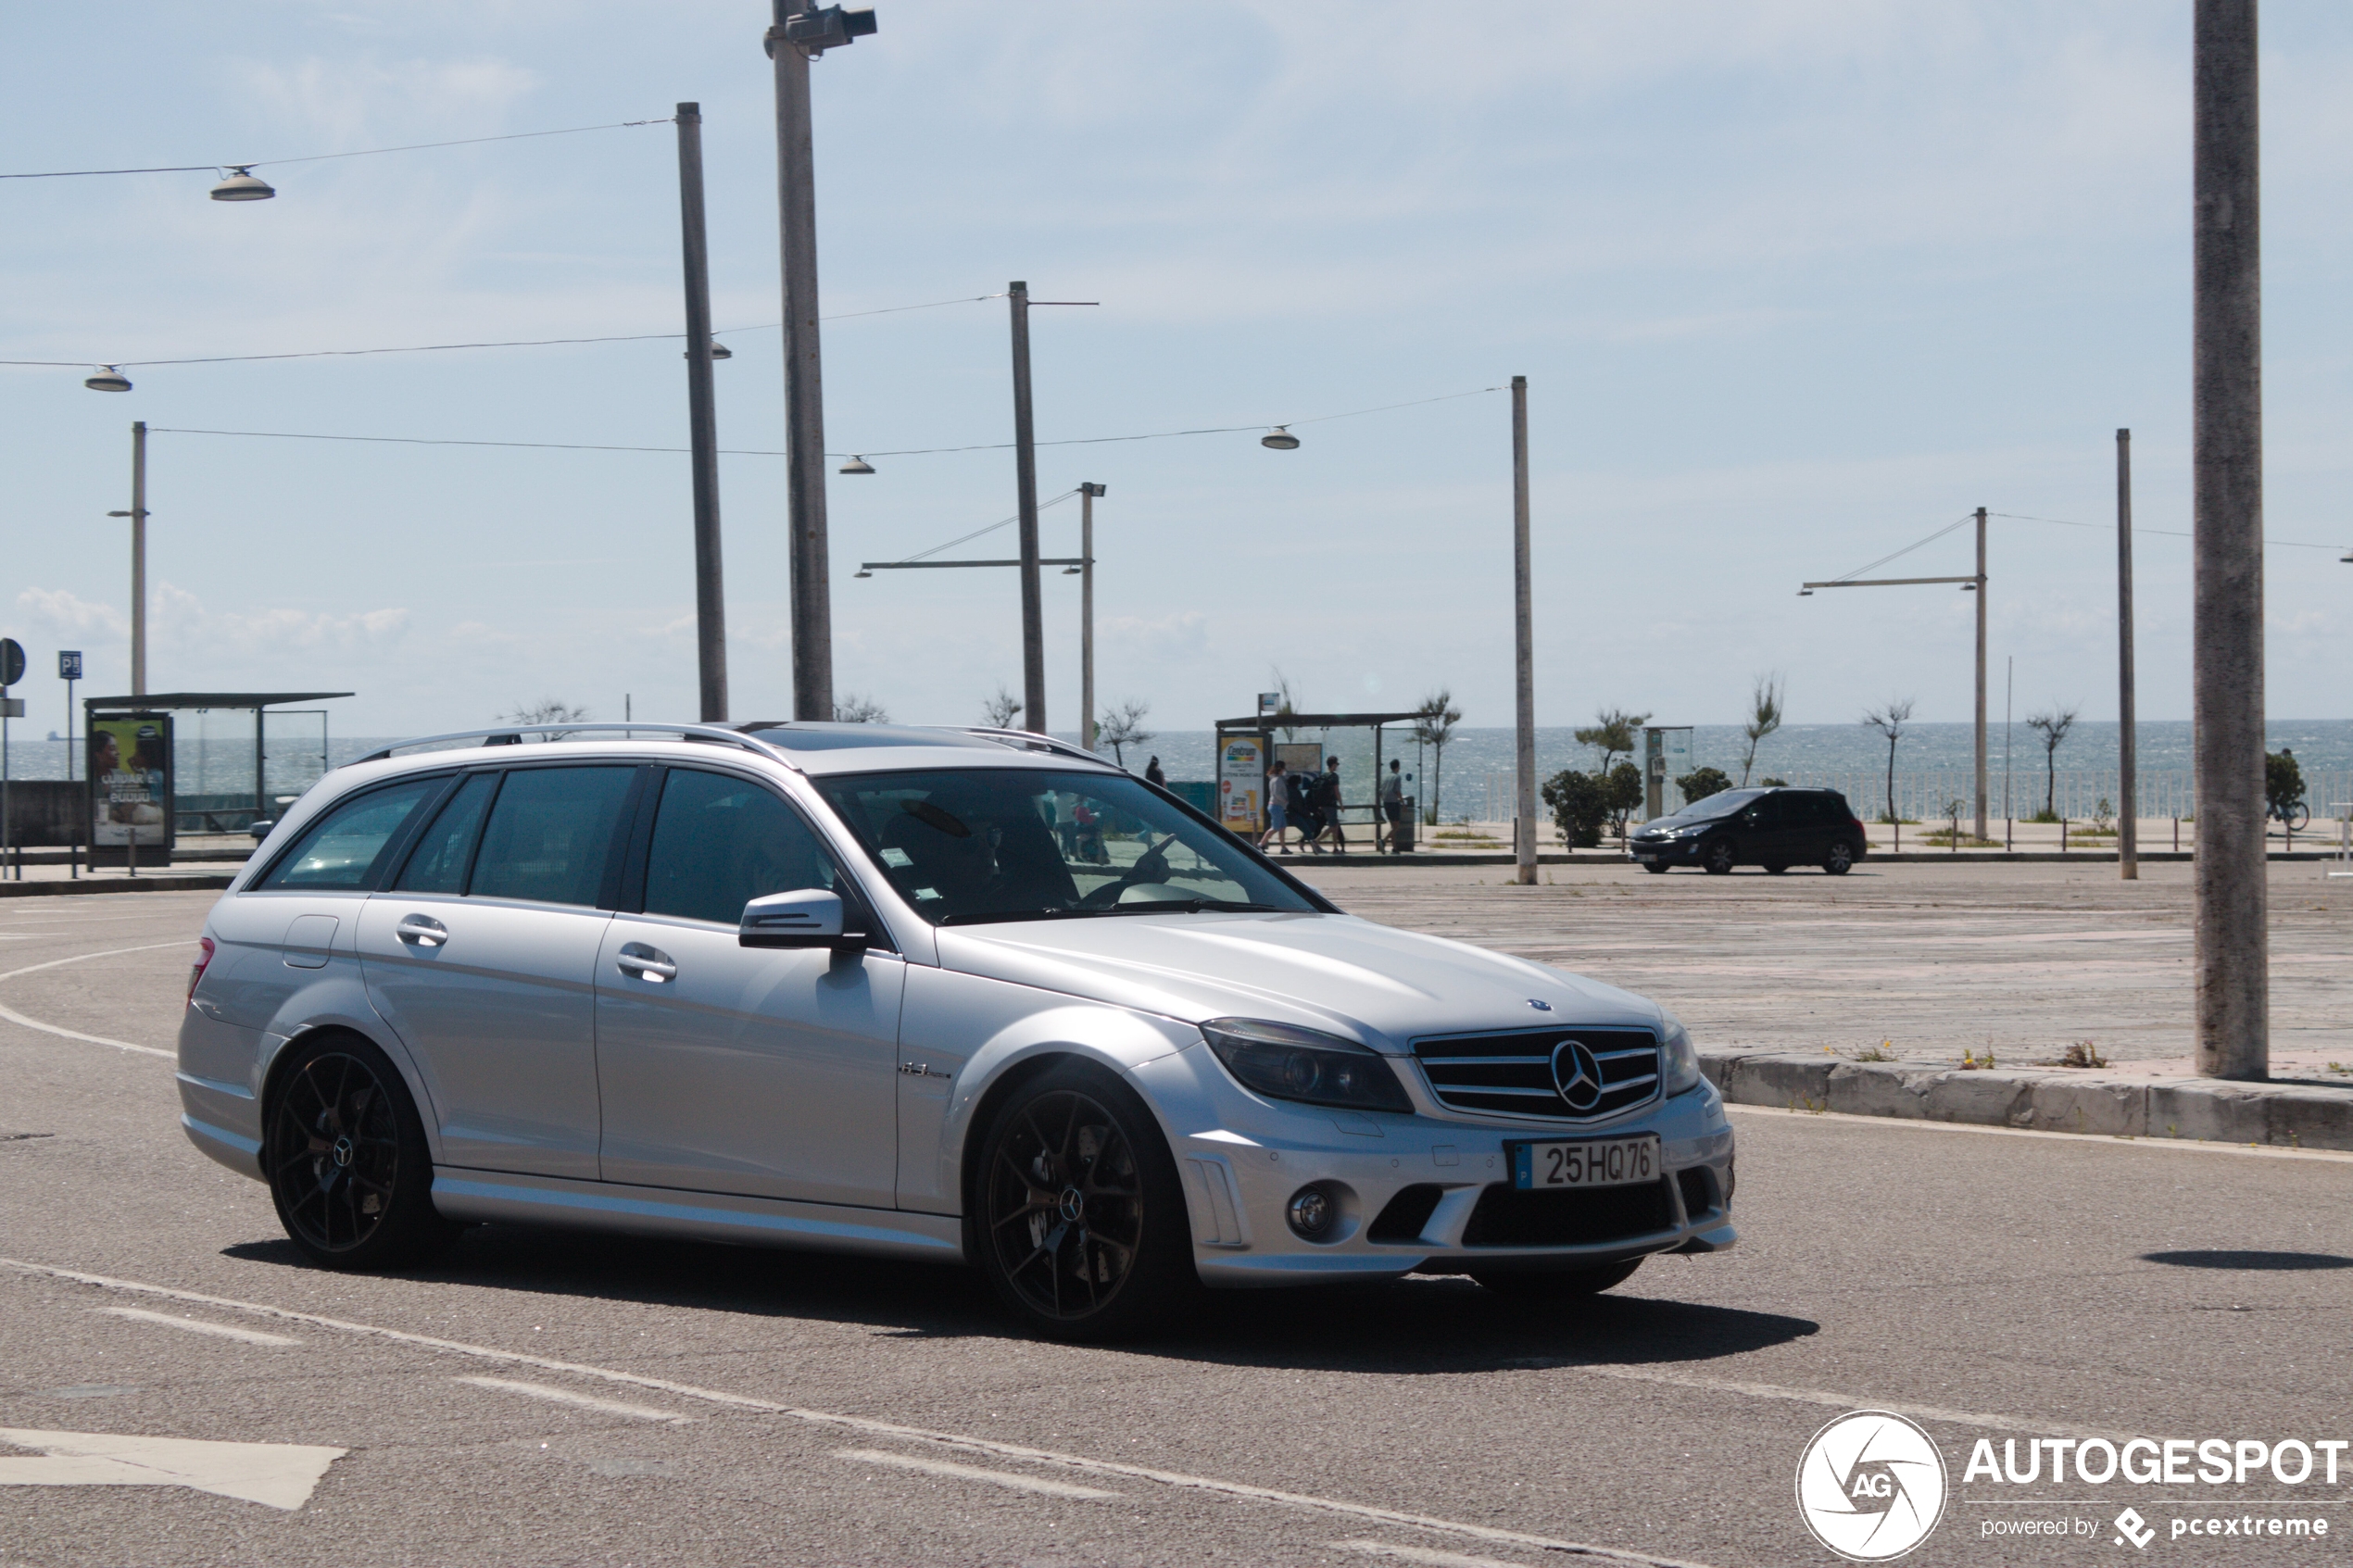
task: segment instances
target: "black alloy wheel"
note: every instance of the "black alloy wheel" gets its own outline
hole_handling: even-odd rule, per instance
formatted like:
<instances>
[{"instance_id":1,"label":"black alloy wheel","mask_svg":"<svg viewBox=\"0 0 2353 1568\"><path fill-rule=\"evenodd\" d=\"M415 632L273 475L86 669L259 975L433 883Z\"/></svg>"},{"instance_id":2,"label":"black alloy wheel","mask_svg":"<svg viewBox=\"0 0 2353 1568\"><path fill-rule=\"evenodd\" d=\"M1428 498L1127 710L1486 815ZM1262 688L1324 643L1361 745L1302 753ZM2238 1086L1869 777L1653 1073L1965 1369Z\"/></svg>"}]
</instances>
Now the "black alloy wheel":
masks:
<instances>
[{"instance_id":1,"label":"black alloy wheel","mask_svg":"<svg viewBox=\"0 0 2353 1568\"><path fill-rule=\"evenodd\" d=\"M979 1260L1000 1300L1034 1330L1058 1338L1105 1339L1153 1327L1197 1285L1181 1186L1159 1128L1135 1094L1101 1070L1068 1062L1020 1088L997 1114L988 1135L980 1180Z\"/></svg>"},{"instance_id":2,"label":"black alloy wheel","mask_svg":"<svg viewBox=\"0 0 2353 1568\"><path fill-rule=\"evenodd\" d=\"M1734 853L1732 842L1728 838L1717 838L1705 847L1703 859L1704 869L1708 874L1720 875L1730 874L1734 865Z\"/></svg>"},{"instance_id":3,"label":"black alloy wheel","mask_svg":"<svg viewBox=\"0 0 2353 1568\"><path fill-rule=\"evenodd\" d=\"M271 1092L262 1158L277 1211L291 1240L312 1263L339 1270L362 1271L419 1261L445 1247L462 1228L440 1218L431 1201L432 1167L421 1121L395 1069L379 1048L355 1036L336 1035L297 1044Z\"/></svg>"},{"instance_id":4,"label":"black alloy wheel","mask_svg":"<svg viewBox=\"0 0 2353 1568\"><path fill-rule=\"evenodd\" d=\"M1474 1271L1471 1277L1485 1289L1513 1301L1531 1304L1574 1302L1603 1293L1624 1282L1636 1272L1644 1259L1640 1257L1590 1268L1553 1272L1523 1271Z\"/></svg>"},{"instance_id":5,"label":"black alloy wheel","mask_svg":"<svg viewBox=\"0 0 2353 1568\"><path fill-rule=\"evenodd\" d=\"M1851 846L1844 840L1833 841L1827 852L1823 863L1823 868L1829 875L1844 875L1851 869L1854 859L1854 855Z\"/></svg>"}]
</instances>

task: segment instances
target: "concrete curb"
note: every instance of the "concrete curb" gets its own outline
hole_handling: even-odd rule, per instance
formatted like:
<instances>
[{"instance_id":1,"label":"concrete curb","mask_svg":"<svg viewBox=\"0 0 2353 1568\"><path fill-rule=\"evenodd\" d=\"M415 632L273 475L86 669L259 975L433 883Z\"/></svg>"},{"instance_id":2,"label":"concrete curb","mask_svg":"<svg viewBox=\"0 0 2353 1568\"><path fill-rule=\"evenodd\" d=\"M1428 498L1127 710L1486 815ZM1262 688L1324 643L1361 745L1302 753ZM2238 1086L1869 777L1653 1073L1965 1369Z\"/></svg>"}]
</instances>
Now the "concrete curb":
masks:
<instances>
[{"instance_id":1,"label":"concrete curb","mask_svg":"<svg viewBox=\"0 0 2353 1568\"><path fill-rule=\"evenodd\" d=\"M235 879L233 873L178 875L166 873L137 878L107 878L54 879L0 882L0 898L188 891L226 890Z\"/></svg>"},{"instance_id":2,"label":"concrete curb","mask_svg":"<svg viewBox=\"0 0 2353 1568\"><path fill-rule=\"evenodd\" d=\"M1874 851L1854 863L1859 872L1885 863L1969 865L2032 864L2115 864L2120 858L2116 850L2057 851ZM1509 868L1516 862L1510 851L1416 851L1402 856L1362 854L1293 855L1294 872L1309 866L1410 868L1478 866ZM1545 851L1538 856L1539 865L1634 865L1629 858L1615 849L1566 852ZM2327 850L2269 850L2267 859L2272 862L2333 860L2338 852L2333 847ZM2193 862L2194 852L2142 851L2137 858L2142 863ZM1743 866L1739 874L1762 873L1759 867ZM1677 872L1701 872L1697 866L1678 866Z\"/></svg>"},{"instance_id":3,"label":"concrete curb","mask_svg":"<svg viewBox=\"0 0 2353 1568\"><path fill-rule=\"evenodd\" d=\"M1860 1062L1840 1057L1760 1052L1701 1052L1703 1070L1729 1102L1906 1119L1972 1123L2120 1137L2149 1137L2353 1151L2353 1089L2309 1084L2258 1084L2203 1079L2146 1079L2092 1070L1969 1070L1922 1064Z\"/></svg>"}]
</instances>

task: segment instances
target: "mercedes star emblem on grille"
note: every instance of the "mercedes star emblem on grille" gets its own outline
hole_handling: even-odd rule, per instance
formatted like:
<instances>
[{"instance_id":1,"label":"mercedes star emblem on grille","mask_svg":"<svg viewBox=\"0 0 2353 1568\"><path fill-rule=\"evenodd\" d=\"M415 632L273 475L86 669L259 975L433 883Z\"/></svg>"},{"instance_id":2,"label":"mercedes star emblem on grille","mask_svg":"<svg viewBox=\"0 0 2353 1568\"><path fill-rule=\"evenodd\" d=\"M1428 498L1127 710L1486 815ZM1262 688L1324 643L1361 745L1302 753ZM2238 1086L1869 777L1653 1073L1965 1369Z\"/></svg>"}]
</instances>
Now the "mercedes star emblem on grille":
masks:
<instances>
[{"instance_id":1,"label":"mercedes star emblem on grille","mask_svg":"<svg viewBox=\"0 0 2353 1568\"><path fill-rule=\"evenodd\" d=\"M1599 1100L1603 1091L1601 1069L1592 1050L1580 1042L1571 1039L1559 1043L1552 1055L1552 1072L1555 1086L1562 1098L1573 1110L1580 1111L1591 1110Z\"/></svg>"}]
</instances>

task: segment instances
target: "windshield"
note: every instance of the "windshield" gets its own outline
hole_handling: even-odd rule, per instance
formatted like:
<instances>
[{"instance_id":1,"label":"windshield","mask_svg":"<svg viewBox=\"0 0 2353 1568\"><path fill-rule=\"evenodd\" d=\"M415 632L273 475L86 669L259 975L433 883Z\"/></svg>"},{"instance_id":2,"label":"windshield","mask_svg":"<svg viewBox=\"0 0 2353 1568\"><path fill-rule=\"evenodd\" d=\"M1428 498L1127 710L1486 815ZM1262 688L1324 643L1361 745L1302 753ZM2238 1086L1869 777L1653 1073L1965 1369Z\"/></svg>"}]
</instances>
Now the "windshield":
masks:
<instances>
[{"instance_id":1,"label":"windshield","mask_svg":"<svg viewBox=\"0 0 2353 1568\"><path fill-rule=\"evenodd\" d=\"M1729 790L1706 797L1683 808L1668 820L1682 822L1708 821L1734 815L1749 805L1761 798L1767 792L1763 790Z\"/></svg>"},{"instance_id":2,"label":"windshield","mask_svg":"<svg viewBox=\"0 0 2353 1568\"><path fill-rule=\"evenodd\" d=\"M919 913L937 925L1243 908L1312 913L1315 907L1253 855L1128 777L1094 771L995 768L850 775L815 781L887 878Z\"/></svg>"}]
</instances>

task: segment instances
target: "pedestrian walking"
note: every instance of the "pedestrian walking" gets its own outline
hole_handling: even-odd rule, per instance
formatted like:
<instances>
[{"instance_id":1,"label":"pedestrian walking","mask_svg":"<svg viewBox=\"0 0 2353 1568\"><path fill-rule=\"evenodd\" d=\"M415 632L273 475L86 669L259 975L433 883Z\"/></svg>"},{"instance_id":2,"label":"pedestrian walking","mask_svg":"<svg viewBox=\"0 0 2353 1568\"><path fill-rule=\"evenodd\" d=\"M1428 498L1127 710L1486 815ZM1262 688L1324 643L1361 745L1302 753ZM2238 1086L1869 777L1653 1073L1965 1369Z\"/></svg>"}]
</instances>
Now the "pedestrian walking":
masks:
<instances>
[{"instance_id":1,"label":"pedestrian walking","mask_svg":"<svg viewBox=\"0 0 2353 1568\"><path fill-rule=\"evenodd\" d=\"M1166 776L1158 757L1155 755L1151 757L1143 775L1147 783L1159 787L1165 788L1167 784Z\"/></svg>"},{"instance_id":2,"label":"pedestrian walking","mask_svg":"<svg viewBox=\"0 0 2353 1568\"><path fill-rule=\"evenodd\" d=\"M1399 829L1403 821L1404 809L1401 760L1393 758L1390 763L1390 772L1381 784L1380 798L1381 815L1387 824L1389 850L1394 854L1403 853L1400 846Z\"/></svg>"},{"instance_id":3,"label":"pedestrian walking","mask_svg":"<svg viewBox=\"0 0 2353 1568\"><path fill-rule=\"evenodd\" d=\"M1274 764L1265 783L1265 795L1267 823L1257 843L1263 851L1271 840L1278 847L1280 853L1287 856L1293 852L1283 838L1287 830L1290 801L1286 763L1278 759Z\"/></svg>"},{"instance_id":4,"label":"pedestrian walking","mask_svg":"<svg viewBox=\"0 0 2353 1568\"><path fill-rule=\"evenodd\" d=\"M1341 818L1342 797L1339 759L1334 756L1327 759L1327 771L1316 780L1317 797L1316 802L1321 824L1330 834L1337 853L1345 853L1347 846Z\"/></svg>"}]
</instances>

